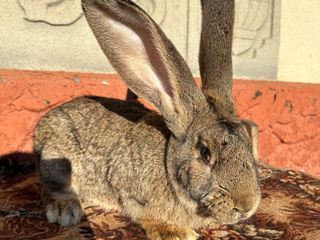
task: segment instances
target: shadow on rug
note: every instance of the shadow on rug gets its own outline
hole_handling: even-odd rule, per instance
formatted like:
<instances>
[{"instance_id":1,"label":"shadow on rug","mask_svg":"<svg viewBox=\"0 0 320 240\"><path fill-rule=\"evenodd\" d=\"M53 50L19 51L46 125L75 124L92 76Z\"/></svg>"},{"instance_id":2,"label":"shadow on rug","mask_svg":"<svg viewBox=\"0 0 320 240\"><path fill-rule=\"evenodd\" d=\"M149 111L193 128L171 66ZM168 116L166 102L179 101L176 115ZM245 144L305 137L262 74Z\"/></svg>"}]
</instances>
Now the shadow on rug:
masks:
<instances>
[{"instance_id":1,"label":"shadow on rug","mask_svg":"<svg viewBox=\"0 0 320 240\"><path fill-rule=\"evenodd\" d=\"M43 206L41 202L42 188L35 173L31 155L20 155L8 155L0 159L0 240L28 240L49 239L56 240L75 239L79 240L90 239L146 239L143 229L138 225L116 212L105 211L97 206L92 206L88 203L84 203L86 216L79 225L67 228L62 227L47 222L43 210ZM243 240L247 239L260 240L269 240L283 239L287 240L298 239L315 240L320 238L320 178L293 171L284 171L258 162L258 169L261 183L262 195L261 206L255 215L246 221L230 226L223 225L198 230L203 240L214 239L222 239ZM18 156L22 156L29 161L15 161Z\"/></svg>"}]
</instances>

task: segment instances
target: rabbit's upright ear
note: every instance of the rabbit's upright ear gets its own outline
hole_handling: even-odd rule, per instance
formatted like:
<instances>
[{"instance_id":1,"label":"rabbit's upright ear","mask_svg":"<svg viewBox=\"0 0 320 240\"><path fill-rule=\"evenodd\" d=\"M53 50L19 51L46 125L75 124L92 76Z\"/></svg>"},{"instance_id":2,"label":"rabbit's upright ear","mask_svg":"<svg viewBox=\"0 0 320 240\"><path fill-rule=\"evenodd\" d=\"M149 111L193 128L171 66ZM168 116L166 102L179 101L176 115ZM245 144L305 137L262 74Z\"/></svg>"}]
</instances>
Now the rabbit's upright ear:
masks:
<instances>
[{"instance_id":1,"label":"rabbit's upright ear","mask_svg":"<svg viewBox=\"0 0 320 240\"><path fill-rule=\"evenodd\" d=\"M209 101L218 111L231 116L236 114L236 111L232 95L233 86L232 71L232 45L234 16L234 0L201 0L202 12L202 28L200 44L199 61L200 71L203 91Z\"/></svg>"},{"instance_id":2,"label":"rabbit's upright ear","mask_svg":"<svg viewBox=\"0 0 320 240\"><path fill-rule=\"evenodd\" d=\"M197 86L187 65L179 53L154 21L140 8L129 0L82 0L82 5L87 21L99 43L103 51L113 66L127 85L134 93L148 101L163 115L171 131L176 135L182 134L190 123L194 111L198 111L198 106L202 106L206 100L200 89Z\"/></svg>"}]
</instances>

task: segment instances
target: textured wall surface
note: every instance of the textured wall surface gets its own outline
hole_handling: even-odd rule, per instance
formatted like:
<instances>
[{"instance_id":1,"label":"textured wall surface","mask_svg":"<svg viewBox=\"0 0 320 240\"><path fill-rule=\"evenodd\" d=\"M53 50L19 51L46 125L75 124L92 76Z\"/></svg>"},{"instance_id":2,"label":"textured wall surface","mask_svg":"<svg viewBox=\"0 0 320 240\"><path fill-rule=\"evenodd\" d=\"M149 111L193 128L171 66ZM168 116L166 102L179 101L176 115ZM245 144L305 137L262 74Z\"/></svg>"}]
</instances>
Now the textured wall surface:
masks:
<instances>
[{"instance_id":1,"label":"textured wall surface","mask_svg":"<svg viewBox=\"0 0 320 240\"><path fill-rule=\"evenodd\" d=\"M275 82L240 80L235 80L234 93L238 111L241 117L253 120L258 124L260 129L259 138L260 160L281 167L305 171L320 175L320 84L310 84ZM37 122L49 109L65 102L76 96L91 94L124 99L126 94L126 88L117 75L76 73L4 70L0 70L0 157L11 153L20 152L28 153L32 151L32 136Z\"/></svg>"},{"instance_id":2,"label":"textured wall surface","mask_svg":"<svg viewBox=\"0 0 320 240\"><path fill-rule=\"evenodd\" d=\"M252 120L258 124L259 128L259 142L260 160L271 164L289 169L297 169L315 173L320 175L320 84L314 84L291 83L279 82L253 81L243 81L235 81L234 95L237 106L238 112L241 117Z\"/></svg>"},{"instance_id":3,"label":"textured wall surface","mask_svg":"<svg viewBox=\"0 0 320 240\"><path fill-rule=\"evenodd\" d=\"M1 45L0 52L0 69L54 70L59 71L88 72L98 72L109 73L114 72L112 68L101 51L83 16L80 5L80 0L10 0L8 1L0 1L0 41ZM234 71L236 77L254 79L277 79L277 61L279 40L280 0L236 0L236 17L233 52L234 58ZM177 47L179 51L186 60L195 75L199 75L198 66L198 53L201 24L201 9L199 0L134 0L151 15Z\"/></svg>"}]
</instances>

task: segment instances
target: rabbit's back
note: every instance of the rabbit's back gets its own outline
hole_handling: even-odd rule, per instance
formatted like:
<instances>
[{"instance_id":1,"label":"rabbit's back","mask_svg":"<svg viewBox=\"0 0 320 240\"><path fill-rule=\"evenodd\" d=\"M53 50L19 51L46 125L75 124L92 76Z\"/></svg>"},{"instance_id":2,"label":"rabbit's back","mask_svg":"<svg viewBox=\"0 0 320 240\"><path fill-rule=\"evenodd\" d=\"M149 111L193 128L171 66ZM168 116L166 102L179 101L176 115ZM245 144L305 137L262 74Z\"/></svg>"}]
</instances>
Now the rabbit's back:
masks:
<instances>
[{"instance_id":1,"label":"rabbit's back","mask_svg":"<svg viewBox=\"0 0 320 240\"><path fill-rule=\"evenodd\" d=\"M162 161L165 144L169 135L161 116L145 108L139 102L127 102L119 100L94 97L79 97L52 110L39 122L34 137L34 149L40 160L38 166L41 179L50 186L51 177L55 179L53 188L60 188L56 178L61 178L61 186L65 186L66 177L61 176L70 170L72 185L82 198L90 200L97 204L106 203L107 207L111 206L118 209L118 200L122 193L129 195L133 194L137 201L143 202L153 194L146 191L149 179L160 179L160 183L165 178ZM148 161L153 161L152 165Z\"/></svg>"},{"instance_id":2,"label":"rabbit's back","mask_svg":"<svg viewBox=\"0 0 320 240\"><path fill-rule=\"evenodd\" d=\"M54 136L62 138L63 143L60 142L56 144L63 145L69 143L73 144L83 152L84 151L89 150L90 146L95 144L95 140L100 142L105 141L105 137L101 138L97 136L105 134L109 135L114 131L120 134L122 130L126 130L132 128L135 123L143 118L144 115L149 111L138 104L130 103L114 99L107 99L96 97L78 97L52 110L44 116L38 124L34 135L35 147L35 151L38 152L42 150L44 142L49 144L48 139L52 139Z\"/></svg>"}]
</instances>

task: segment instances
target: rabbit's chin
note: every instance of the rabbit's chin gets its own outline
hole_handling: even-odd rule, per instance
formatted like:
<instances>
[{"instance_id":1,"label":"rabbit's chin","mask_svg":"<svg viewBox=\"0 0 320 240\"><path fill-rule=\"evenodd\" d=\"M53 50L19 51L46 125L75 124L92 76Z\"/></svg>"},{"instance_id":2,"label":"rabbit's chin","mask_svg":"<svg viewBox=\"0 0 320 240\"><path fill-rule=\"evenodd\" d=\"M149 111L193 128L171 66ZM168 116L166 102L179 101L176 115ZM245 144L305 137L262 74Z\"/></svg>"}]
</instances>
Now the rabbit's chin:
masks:
<instances>
[{"instance_id":1,"label":"rabbit's chin","mask_svg":"<svg viewBox=\"0 0 320 240\"><path fill-rule=\"evenodd\" d=\"M241 220L242 220L241 214L239 212L232 210L230 212L225 214L221 215L219 213L215 216L212 216L213 220L213 223L218 224L233 224L237 223Z\"/></svg>"},{"instance_id":2,"label":"rabbit's chin","mask_svg":"<svg viewBox=\"0 0 320 240\"><path fill-rule=\"evenodd\" d=\"M210 219L212 224L234 224L246 219L251 216L245 216L235 209L228 209L230 210L224 209L212 209L205 207L198 209L198 214L201 216L205 218Z\"/></svg>"},{"instance_id":3,"label":"rabbit's chin","mask_svg":"<svg viewBox=\"0 0 320 240\"><path fill-rule=\"evenodd\" d=\"M237 223L245 220L252 216L252 214L250 213L245 214L241 214L238 210L234 209L233 209L224 215L219 215L219 214L216 216L212 218L214 218L214 222L220 224L235 224Z\"/></svg>"},{"instance_id":4,"label":"rabbit's chin","mask_svg":"<svg viewBox=\"0 0 320 240\"><path fill-rule=\"evenodd\" d=\"M243 215L236 210L231 210L227 216L223 217L222 217L221 221L222 219L222 224L235 224L242 220L244 220L244 219Z\"/></svg>"}]
</instances>

